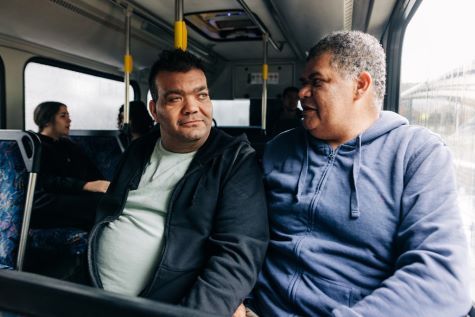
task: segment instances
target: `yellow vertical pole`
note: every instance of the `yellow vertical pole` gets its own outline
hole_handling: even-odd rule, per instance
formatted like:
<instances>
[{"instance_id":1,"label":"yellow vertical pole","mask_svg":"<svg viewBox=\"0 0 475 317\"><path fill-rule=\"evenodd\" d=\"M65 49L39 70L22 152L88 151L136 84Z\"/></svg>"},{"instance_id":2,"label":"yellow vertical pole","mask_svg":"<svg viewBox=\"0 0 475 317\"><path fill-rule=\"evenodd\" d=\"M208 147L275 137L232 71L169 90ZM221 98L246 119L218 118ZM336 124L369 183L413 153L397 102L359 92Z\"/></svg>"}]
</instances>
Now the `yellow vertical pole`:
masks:
<instances>
[{"instance_id":1,"label":"yellow vertical pole","mask_svg":"<svg viewBox=\"0 0 475 317\"><path fill-rule=\"evenodd\" d=\"M174 47L178 49L183 49L181 50L186 51L187 47L187 32L186 25L183 19L184 8L183 4L183 0L175 0L175 13L174 36Z\"/></svg>"},{"instance_id":2,"label":"yellow vertical pole","mask_svg":"<svg viewBox=\"0 0 475 317\"><path fill-rule=\"evenodd\" d=\"M267 106L267 91L268 69L267 59L268 49L268 34L264 32L263 37L263 57L262 80L262 90L261 119L261 128L266 134L266 128Z\"/></svg>"},{"instance_id":3,"label":"yellow vertical pole","mask_svg":"<svg viewBox=\"0 0 475 317\"><path fill-rule=\"evenodd\" d=\"M123 119L123 123L126 130L127 130L130 121L129 116L129 102L130 98L129 93L130 79L130 75L133 69L133 60L132 56L130 52L130 32L132 12L132 7L128 6L125 10L125 44L124 67L124 72L125 94L124 110L123 114L124 118Z\"/></svg>"}]
</instances>

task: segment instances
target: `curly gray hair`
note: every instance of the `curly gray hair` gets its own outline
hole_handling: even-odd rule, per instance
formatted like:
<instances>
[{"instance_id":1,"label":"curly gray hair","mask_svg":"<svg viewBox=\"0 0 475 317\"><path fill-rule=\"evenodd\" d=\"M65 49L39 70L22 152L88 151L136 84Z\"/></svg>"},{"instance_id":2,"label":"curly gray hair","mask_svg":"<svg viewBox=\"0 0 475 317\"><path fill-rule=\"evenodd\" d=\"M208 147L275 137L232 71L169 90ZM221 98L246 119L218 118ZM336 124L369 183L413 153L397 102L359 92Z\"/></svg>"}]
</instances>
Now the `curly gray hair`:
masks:
<instances>
[{"instance_id":1,"label":"curly gray hair","mask_svg":"<svg viewBox=\"0 0 475 317\"><path fill-rule=\"evenodd\" d=\"M321 39L315 46L310 49L307 59L308 61L324 53L329 52L332 54L330 64L338 73L346 78L356 79L359 74L363 71L367 71L372 76L377 100L380 106L384 100L386 77L386 70L385 53L383 48L377 39L371 35L358 31L339 31L330 34Z\"/></svg>"}]
</instances>

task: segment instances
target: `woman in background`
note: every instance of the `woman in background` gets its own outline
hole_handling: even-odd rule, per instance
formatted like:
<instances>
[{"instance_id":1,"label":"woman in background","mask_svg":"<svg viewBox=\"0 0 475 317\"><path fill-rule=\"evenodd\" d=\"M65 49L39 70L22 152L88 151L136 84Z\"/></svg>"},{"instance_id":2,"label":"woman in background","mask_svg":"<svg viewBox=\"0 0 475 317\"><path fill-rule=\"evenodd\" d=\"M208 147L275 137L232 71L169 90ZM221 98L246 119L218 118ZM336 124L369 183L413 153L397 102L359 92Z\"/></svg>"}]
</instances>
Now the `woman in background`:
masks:
<instances>
[{"instance_id":1,"label":"woman in background","mask_svg":"<svg viewBox=\"0 0 475 317\"><path fill-rule=\"evenodd\" d=\"M77 145L67 138L70 129L71 121L66 105L58 102L50 101L39 104L34 110L34 120L39 128L39 134L42 144L42 149L40 171L36 188L31 221L31 228L47 228L72 227L90 230L94 224L96 207L103 194L107 191L109 184L91 161Z\"/></svg>"}]
</instances>

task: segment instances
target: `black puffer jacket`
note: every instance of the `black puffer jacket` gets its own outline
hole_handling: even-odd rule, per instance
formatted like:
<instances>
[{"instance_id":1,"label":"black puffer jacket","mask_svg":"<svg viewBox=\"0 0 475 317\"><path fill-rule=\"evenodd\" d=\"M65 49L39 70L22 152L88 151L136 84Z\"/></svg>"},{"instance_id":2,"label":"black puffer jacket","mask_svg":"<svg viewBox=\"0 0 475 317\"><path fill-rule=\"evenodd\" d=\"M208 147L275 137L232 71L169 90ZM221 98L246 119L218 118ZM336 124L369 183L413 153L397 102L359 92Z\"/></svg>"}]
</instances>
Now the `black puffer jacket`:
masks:
<instances>
[{"instance_id":1,"label":"black puffer jacket","mask_svg":"<svg viewBox=\"0 0 475 317\"><path fill-rule=\"evenodd\" d=\"M217 129L213 128L207 141L198 151L184 176L177 184L170 198L163 240L164 245L156 272L141 296L164 302L173 303L223 316L230 316L242 300L252 289L264 258L268 241L268 230L267 211L263 186L254 151L245 137L234 138ZM132 143L122 158L115 176L97 211L98 221L91 234L89 246L89 267L93 283L96 287L102 287L97 268L95 257L101 233L106 224L117 219L123 210L129 190L136 189L159 136L159 132L157 128L154 132Z\"/></svg>"}]
</instances>

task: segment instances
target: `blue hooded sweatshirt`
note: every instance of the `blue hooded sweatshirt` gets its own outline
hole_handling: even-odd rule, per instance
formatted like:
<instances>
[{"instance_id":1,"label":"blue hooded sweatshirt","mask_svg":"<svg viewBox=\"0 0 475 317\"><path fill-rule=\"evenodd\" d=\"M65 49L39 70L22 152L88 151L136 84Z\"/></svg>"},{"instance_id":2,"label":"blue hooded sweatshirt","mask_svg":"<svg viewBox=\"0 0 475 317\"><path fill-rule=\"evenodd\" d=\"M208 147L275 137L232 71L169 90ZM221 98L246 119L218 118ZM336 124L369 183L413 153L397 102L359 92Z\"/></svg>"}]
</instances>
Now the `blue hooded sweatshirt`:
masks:
<instances>
[{"instance_id":1,"label":"blue hooded sweatshirt","mask_svg":"<svg viewBox=\"0 0 475 317\"><path fill-rule=\"evenodd\" d=\"M313 137L302 128L291 130L278 136L267 145L263 161L270 217L271 237L267 257L258 280L251 303L261 316L280 316L393 317L413 316L424 317L461 317L470 310L468 250L457 205L455 180L451 154L440 137L423 128L409 125L406 119L395 113L384 111L373 125L354 139L334 149L324 142Z\"/></svg>"}]
</instances>

